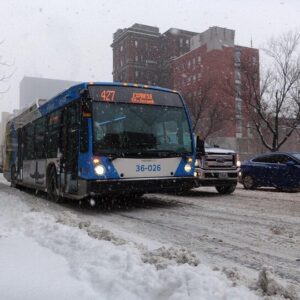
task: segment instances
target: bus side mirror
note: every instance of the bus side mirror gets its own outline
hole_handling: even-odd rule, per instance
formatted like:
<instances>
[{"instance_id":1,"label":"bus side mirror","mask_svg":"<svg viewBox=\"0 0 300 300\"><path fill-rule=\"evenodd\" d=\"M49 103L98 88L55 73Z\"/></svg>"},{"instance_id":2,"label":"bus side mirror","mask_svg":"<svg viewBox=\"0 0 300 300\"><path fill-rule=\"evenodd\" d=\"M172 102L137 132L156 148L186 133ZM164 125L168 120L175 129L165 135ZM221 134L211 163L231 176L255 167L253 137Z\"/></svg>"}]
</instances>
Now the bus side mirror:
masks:
<instances>
[{"instance_id":1,"label":"bus side mirror","mask_svg":"<svg viewBox=\"0 0 300 300\"><path fill-rule=\"evenodd\" d=\"M201 156L205 155L205 151L204 140L200 139L197 135L196 146L196 150L197 154Z\"/></svg>"}]
</instances>

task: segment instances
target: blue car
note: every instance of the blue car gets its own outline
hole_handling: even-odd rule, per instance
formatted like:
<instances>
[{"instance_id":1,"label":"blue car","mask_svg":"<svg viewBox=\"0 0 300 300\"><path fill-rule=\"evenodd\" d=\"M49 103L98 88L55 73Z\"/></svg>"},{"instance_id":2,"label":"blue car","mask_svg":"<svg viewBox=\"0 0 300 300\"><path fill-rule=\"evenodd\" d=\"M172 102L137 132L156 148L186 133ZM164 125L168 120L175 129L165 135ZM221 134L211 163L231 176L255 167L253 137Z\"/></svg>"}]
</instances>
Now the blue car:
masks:
<instances>
[{"instance_id":1,"label":"blue car","mask_svg":"<svg viewBox=\"0 0 300 300\"><path fill-rule=\"evenodd\" d=\"M274 187L279 190L288 191L300 191L300 153L273 152L259 155L249 160L242 163L240 181L244 186L245 189L253 189L257 187Z\"/></svg>"}]
</instances>

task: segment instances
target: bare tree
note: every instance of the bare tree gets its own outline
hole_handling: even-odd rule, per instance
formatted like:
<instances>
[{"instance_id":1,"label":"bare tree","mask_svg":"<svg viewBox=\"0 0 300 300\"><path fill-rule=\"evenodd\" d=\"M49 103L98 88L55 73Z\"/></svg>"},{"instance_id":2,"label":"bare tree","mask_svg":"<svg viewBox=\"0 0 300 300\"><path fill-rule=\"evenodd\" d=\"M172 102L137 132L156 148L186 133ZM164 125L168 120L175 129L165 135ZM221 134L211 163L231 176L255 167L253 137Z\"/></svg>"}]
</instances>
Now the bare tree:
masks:
<instances>
[{"instance_id":1,"label":"bare tree","mask_svg":"<svg viewBox=\"0 0 300 300\"><path fill-rule=\"evenodd\" d=\"M251 124L257 133L263 145L271 151L278 151L283 144L288 140L299 124L300 120L300 32L289 32L277 38L271 39L263 51L266 61L268 67L259 69L258 63L253 61L253 57L244 57L241 61L242 85L241 91L245 110Z\"/></svg>"},{"instance_id":2,"label":"bare tree","mask_svg":"<svg viewBox=\"0 0 300 300\"><path fill-rule=\"evenodd\" d=\"M8 73L6 72L8 68L12 66L11 64L7 63L7 60L6 62L1 54L0 57L0 83L3 83L10 78L13 74L13 72ZM0 89L0 94L6 93L7 92L9 88L5 88L3 89L4 90ZM1 41L0 41L0 46L5 42Z\"/></svg>"},{"instance_id":3,"label":"bare tree","mask_svg":"<svg viewBox=\"0 0 300 300\"><path fill-rule=\"evenodd\" d=\"M198 88L198 94L193 97L185 97L192 117L193 131L198 133L199 131L203 139L206 139L207 137L217 133L224 127L224 123L227 119L224 119L225 112L224 104L219 101L215 96L216 85L213 80L202 81Z\"/></svg>"}]
</instances>

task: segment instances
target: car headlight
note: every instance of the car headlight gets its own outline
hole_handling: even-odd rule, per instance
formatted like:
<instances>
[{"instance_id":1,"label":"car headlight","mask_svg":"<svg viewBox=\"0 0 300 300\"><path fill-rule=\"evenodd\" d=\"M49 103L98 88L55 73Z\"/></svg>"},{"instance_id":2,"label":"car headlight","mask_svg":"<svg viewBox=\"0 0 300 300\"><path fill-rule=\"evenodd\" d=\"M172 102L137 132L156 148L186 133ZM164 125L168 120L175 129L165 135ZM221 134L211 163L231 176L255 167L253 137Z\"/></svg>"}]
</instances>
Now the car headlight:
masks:
<instances>
[{"instance_id":1,"label":"car headlight","mask_svg":"<svg viewBox=\"0 0 300 300\"><path fill-rule=\"evenodd\" d=\"M186 164L184 167L185 172L189 173L192 169L191 165L190 164Z\"/></svg>"},{"instance_id":2,"label":"car headlight","mask_svg":"<svg viewBox=\"0 0 300 300\"><path fill-rule=\"evenodd\" d=\"M200 159L196 159L195 162L195 167L200 167L201 166L201 162Z\"/></svg>"},{"instance_id":3,"label":"car headlight","mask_svg":"<svg viewBox=\"0 0 300 300\"><path fill-rule=\"evenodd\" d=\"M239 154L237 154L236 157L236 166L239 167L241 166L241 163Z\"/></svg>"},{"instance_id":4,"label":"car headlight","mask_svg":"<svg viewBox=\"0 0 300 300\"><path fill-rule=\"evenodd\" d=\"M100 176L103 176L105 173L105 167L101 164L99 164L95 166L94 169L95 173Z\"/></svg>"}]
</instances>

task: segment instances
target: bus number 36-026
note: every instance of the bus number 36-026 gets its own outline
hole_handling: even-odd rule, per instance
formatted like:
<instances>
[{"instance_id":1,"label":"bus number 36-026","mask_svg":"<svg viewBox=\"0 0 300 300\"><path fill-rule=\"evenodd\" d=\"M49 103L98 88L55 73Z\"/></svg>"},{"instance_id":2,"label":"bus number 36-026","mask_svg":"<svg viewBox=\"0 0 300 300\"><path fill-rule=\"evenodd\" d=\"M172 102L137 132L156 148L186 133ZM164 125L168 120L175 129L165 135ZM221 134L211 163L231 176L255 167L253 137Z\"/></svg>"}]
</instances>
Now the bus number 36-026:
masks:
<instances>
[{"instance_id":1,"label":"bus number 36-026","mask_svg":"<svg viewBox=\"0 0 300 300\"><path fill-rule=\"evenodd\" d=\"M136 164L136 172L146 172L144 171L153 172L160 172L161 170L161 165L159 164L152 164L146 165L142 164L138 164L137 166Z\"/></svg>"}]
</instances>

